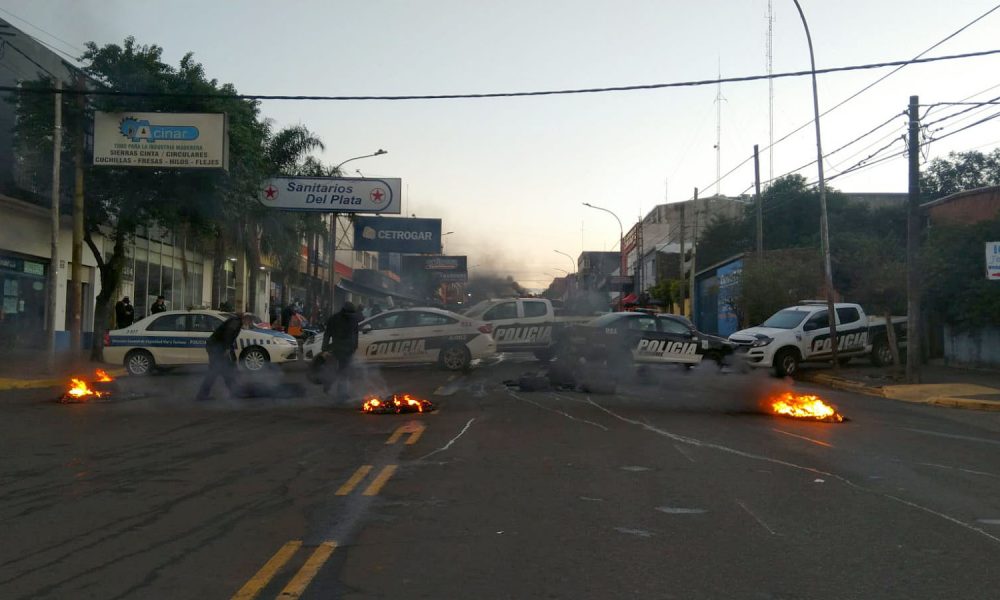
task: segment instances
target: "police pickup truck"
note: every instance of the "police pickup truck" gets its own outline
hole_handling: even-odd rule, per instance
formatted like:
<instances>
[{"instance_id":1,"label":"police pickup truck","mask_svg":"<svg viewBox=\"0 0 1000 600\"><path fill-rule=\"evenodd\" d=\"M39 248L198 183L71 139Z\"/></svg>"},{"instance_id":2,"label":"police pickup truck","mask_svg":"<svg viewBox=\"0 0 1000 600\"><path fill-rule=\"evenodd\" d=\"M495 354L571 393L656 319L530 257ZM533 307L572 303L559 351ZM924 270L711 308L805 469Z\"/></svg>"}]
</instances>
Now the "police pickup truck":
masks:
<instances>
[{"instance_id":1,"label":"police pickup truck","mask_svg":"<svg viewBox=\"0 0 1000 600\"><path fill-rule=\"evenodd\" d=\"M684 317L668 314L652 314L641 312L617 312L603 315L584 324L567 327L561 334L558 340L560 362L606 365L617 375L624 369L632 366L658 364L671 364L694 365L706 358L714 361L721 366L734 349L733 345L723 338L700 332Z\"/></svg>"},{"instance_id":2,"label":"police pickup truck","mask_svg":"<svg viewBox=\"0 0 1000 600\"><path fill-rule=\"evenodd\" d=\"M828 361L832 358L829 318L827 303L820 301L805 301L798 305L780 310L759 326L735 332L729 336L729 341L735 344L750 367L771 368L778 377L795 374L800 363ZM848 303L835 303L838 361L845 363L854 357L868 356L878 366L890 364L892 360L892 351L890 347L886 319L867 316L860 305ZM890 317L899 346L905 345L905 317Z\"/></svg>"},{"instance_id":3,"label":"police pickup truck","mask_svg":"<svg viewBox=\"0 0 1000 600\"><path fill-rule=\"evenodd\" d=\"M584 323L591 320L594 316L569 316L557 314L557 310L549 299L538 298L508 298L485 300L465 311L464 316L486 322L492 325L494 338L498 352L532 352L539 360L546 361L550 360L555 356L553 340L560 330L568 325Z\"/></svg>"}]
</instances>

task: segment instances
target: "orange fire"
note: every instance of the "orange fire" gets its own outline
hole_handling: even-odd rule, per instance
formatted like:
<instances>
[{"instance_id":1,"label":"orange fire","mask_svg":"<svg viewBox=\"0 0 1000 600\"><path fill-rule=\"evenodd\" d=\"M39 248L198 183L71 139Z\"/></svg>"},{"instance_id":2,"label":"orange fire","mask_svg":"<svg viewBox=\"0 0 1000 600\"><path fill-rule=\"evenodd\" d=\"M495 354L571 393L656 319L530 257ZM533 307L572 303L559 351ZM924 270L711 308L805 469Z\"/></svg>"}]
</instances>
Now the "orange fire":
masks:
<instances>
[{"instance_id":1,"label":"orange fire","mask_svg":"<svg viewBox=\"0 0 1000 600\"><path fill-rule=\"evenodd\" d=\"M383 405L381 399L375 396L367 396L363 404L362 408L363 412L374 412L382 409Z\"/></svg>"},{"instance_id":2,"label":"orange fire","mask_svg":"<svg viewBox=\"0 0 1000 600\"><path fill-rule=\"evenodd\" d=\"M845 418L836 411L835 407L827 404L815 395L804 395L796 396L789 392L786 393L770 401L770 408L776 414L795 418L833 422L842 422Z\"/></svg>"},{"instance_id":3,"label":"orange fire","mask_svg":"<svg viewBox=\"0 0 1000 600\"><path fill-rule=\"evenodd\" d=\"M97 369L95 372L96 376L96 381L101 382L112 382L113 378L105 371L101 369Z\"/></svg>"},{"instance_id":4,"label":"orange fire","mask_svg":"<svg viewBox=\"0 0 1000 600\"><path fill-rule=\"evenodd\" d=\"M415 409L418 412L424 412L424 404L426 402L412 397L408 394L403 394L402 396L398 395L393 395L393 402L397 409L406 409L411 411Z\"/></svg>"},{"instance_id":5,"label":"orange fire","mask_svg":"<svg viewBox=\"0 0 1000 600\"><path fill-rule=\"evenodd\" d=\"M363 412L384 414L389 413L428 412L433 409L433 404L427 400L416 398L407 393L402 394L397 394L384 398L373 395L366 396L362 408Z\"/></svg>"},{"instance_id":6,"label":"orange fire","mask_svg":"<svg viewBox=\"0 0 1000 600\"><path fill-rule=\"evenodd\" d=\"M67 395L77 400L82 400L91 397L99 398L103 396L103 392L96 391L90 388L87 383L81 379L73 378L71 380L71 386L67 392Z\"/></svg>"}]
</instances>

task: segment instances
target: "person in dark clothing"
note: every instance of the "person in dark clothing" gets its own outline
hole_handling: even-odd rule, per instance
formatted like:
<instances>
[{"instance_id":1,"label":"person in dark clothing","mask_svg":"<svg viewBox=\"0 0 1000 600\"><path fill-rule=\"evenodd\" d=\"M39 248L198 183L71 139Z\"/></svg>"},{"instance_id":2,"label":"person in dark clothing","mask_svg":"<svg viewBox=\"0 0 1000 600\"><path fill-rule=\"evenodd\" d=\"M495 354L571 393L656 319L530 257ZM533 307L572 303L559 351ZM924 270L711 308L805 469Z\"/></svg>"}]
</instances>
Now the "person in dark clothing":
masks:
<instances>
[{"instance_id":1,"label":"person in dark clothing","mask_svg":"<svg viewBox=\"0 0 1000 600\"><path fill-rule=\"evenodd\" d=\"M358 346L358 314L354 305L350 302L345 302L341 310L328 318L325 325L322 350L330 355L335 359L337 366L337 397L344 398L347 394L347 381L353 356ZM328 391L331 383L329 379L324 386L324 391Z\"/></svg>"},{"instance_id":2,"label":"person in dark clothing","mask_svg":"<svg viewBox=\"0 0 1000 600\"><path fill-rule=\"evenodd\" d=\"M236 360L234 346L242 326L242 317L234 315L227 319L215 329L206 342L206 348L209 359L209 369L204 378L198 392L196 400L209 400L212 387L217 378L222 377L230 393L235 392L236 378L235 366Z\"/></svg>"},{"instance_id":3,"label":"person in dark clothing","mask_svg":"<svg viewBox=\"0 0 1000 600\"><path fill-rule=\"evenodd\" d=\"M150 309L150 314L155 314L167 311L167 309L164 296L158 295L156 300L153 304Z\"/></svg>"},{"instance_id":4,"label":"person in dark clothing","mask_svg":"<svg viewBox=\"0 0 1000 600\"><path fill-rule=\"evenodd\" d=\"M281 326L287 330L289 323L294 312L294 307L290 302L282 309L281 314Z\"/></svg>"},{"instance_id":5,"label":"person in dark clothing","mask_svg":"<svg viewBox=\"0 0 1000 600\"><path fill-rule=\"evenodd\" d=\"M130 326L134 321L134 307L131 305L129 297L126 296L115 305L116 324L118 328L124 328Z\"/></svg>"}]
</instances>

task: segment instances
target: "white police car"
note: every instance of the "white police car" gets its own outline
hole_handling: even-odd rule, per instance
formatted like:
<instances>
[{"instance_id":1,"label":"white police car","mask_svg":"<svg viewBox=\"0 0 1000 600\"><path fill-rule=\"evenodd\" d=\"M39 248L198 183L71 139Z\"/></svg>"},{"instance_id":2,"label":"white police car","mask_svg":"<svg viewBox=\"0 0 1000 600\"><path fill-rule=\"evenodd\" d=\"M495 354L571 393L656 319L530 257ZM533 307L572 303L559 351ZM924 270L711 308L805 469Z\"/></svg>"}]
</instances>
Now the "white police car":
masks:
<instances>
[{"instance_id":1,"label":"white police car","mask_svg":"<svg viewBox=\"0 0 1000 600\"><path fill-rule=\"evenodd\" d=\"M205 347L208 337L231 313L209 310L180 310L164 312L148 316L127 327L107 332L104 338L104 362L123 365L131 375L147 375L157 366L175 366L208 363L208 357ZM260 370L269 362L277 363L298 360L298 343L292 336L279 332L254 328L240 330L235 347L240 366L250 371Z\"/></svg>"},{"instance_id":2,"label":"white police car","mask_svg":"<svg viewBox=\"0 0 1000 600\"><path fill-rule=\"evenodd\" d=\"M354 358L364 363L385 364L400 364L437 362L451 370L467 369L472 360L488 358L496 354L496 344L492 336L492 326L487 323L469 318L449 311L432 308L412 308L387 311L359 323L359 344ZM321 354L323 334L316 334L304 346L305 359L310 359Z\"/></svg>"}]
</instances>

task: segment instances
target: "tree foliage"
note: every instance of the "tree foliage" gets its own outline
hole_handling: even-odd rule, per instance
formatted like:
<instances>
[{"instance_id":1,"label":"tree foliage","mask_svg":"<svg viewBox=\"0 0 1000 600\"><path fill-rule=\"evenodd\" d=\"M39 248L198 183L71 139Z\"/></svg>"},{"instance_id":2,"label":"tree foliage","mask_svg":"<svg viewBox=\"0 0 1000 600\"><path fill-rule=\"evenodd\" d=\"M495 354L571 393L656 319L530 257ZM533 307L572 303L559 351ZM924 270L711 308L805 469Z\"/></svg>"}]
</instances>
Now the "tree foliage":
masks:
<instances>
[{"instance_id":1,"label":"tree foliage","mask_svg":"<svg viewBox=\"0 0 1000 600\"><path fill-rule=\"evenodd\" d=\"M962 191L989 186L1000 185L1000 147L987 154L977 151L971 151L958 153L952 152L945 158L934 158L921 173L921 196L924 201L929 201Z\"/></svg>"},{"instance_id":2,"label":"tree foliage","mask_svg":"<svg viewBox=\"0 0 1000 600\"><path fill-rule=\"evenodd\" d=\"M929 307L943 316L946 321L960 330L974 330L988 325L1000 326L1000 283L987 280L985 274L985 242L1000 240L1000 217L992 220L970 225L948 224L931 227L921 254L921 260L925 297Z\"/></svg>"}]
</instances>

